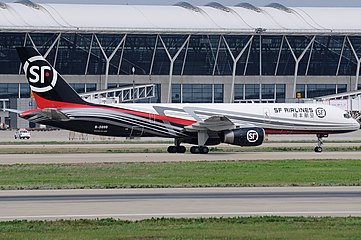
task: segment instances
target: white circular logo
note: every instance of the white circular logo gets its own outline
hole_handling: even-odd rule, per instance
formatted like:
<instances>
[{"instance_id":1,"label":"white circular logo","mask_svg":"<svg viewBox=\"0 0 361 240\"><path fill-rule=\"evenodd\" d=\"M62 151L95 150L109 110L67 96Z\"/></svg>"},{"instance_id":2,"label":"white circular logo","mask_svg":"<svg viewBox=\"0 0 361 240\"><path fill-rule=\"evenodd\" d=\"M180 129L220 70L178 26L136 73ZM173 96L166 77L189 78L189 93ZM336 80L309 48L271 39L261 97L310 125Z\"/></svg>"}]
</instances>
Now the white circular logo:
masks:
<instances>
[{"instance_id":1,"label":"white circular logo","mask_svg":"<svg viewBox=\"0 0 361 240\"><path fill-rule=\"evenodd\" d=\"M315 109L316 115L317 116L320 118L324 118L326 115L326 110L323 108L320 107Z\"/></svg>"},{"instance_id":2,"label":"white circular logo","mask_svg":"<svg viewBox=\"0 0 361 240\"><path fill-rule=\"evenodd\" d=\"M56 70L50 66L46 60L41 56L35 56L33 57L28 59L25 63L23 67L23 69L29 82L31 90L35 92L46 92L54 88L56 84L58 75Z\"/></svg>"},{"instance_id":3,"label":"white circular logo","mask_svg":"<svg viewBox=\"0 0 361 240\"><path fill-rule=\"evenodd\" d=\"M252 143L257 141L259 137L259 135L257 131L253 130L249 130L247 133L247 138L248 142Z\"/></svg>"}]
</instances>

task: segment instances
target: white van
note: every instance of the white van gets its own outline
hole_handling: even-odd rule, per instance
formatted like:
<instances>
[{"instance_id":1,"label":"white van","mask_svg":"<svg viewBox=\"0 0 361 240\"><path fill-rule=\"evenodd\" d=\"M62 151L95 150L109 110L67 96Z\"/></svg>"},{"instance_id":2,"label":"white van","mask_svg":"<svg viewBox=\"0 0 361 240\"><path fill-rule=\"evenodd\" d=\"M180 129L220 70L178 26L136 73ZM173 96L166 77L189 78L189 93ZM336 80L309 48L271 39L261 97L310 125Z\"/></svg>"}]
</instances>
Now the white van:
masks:
<instances>
[{"instance_id":1,"label":"white van","mask_svg":"<svg viewBox=\"0 0 361 240\"><path fill-rule=\"evenodd\" d=\"M20 129L16 131L14 136L16 140L17 139L30 139L30 132L28 130L24 129Z\"/></svg>"}]
</instances>

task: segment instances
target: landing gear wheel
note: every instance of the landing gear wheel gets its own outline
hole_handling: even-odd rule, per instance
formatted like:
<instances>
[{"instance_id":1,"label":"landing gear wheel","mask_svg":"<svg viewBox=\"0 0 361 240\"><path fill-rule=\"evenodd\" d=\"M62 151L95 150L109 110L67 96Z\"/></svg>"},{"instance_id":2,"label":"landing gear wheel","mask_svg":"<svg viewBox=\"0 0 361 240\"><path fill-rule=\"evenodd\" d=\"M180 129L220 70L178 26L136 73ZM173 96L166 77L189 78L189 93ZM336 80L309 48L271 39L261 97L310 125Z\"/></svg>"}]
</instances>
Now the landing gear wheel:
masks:
<instances>
[{"instance_id":1,"label":"landing gear wheel","mask_svg":"<svg viewBox=\"0 0 361 240\"><path fill-rule=\"evenodd\" d=\"M167 150L169 154L170 153L184 153L186 152L186 148L183 146L169 146Z\"/></svg>"},{"instance_id":2,"label":"landing gear wheel","mask_svg":"<svg viewBox=\"0 0 361 240\"><path fill-rule=\"evenodd\" d=\"M170 153L177 153L177 147L175 146L169 146L167 150L169 154Z\"/></svg>"},{"instance_id":3,"label":"landing gear wheel","mask_svg":"<svg viewBox=\"0 0 361 240\"><path fill-rule=\"evenodd\" d=\"M201 146L199 147L200 149L200 153L203 154L208 154L209 150L209 148L205 146Z\"/></svg>"},{"instance_id":4,"label":"landing gear wheel","mask_svg":"<svg viewBox=\"0 0 361 240\"><path fill-rule=\"evenodd\" d=\"M182 146L178 146L177 149L177 153L185 153L186 151L186 147Z\"/></svg>"},{"instance_id":5,"label":"landing gear wheel","mask_svg":"<svg viewBox=\"0 0 361 240\"><path fill-rule=\"evenodd\" d=\"M190 148L190 152L193 154L199 154L200 152L200 148L197 146L193 146Z\"/></svg>"},{"instance_id":6,"label":"landing gear wheel","mask_svg":"<svg viewBox=\"0 0 361 240\"><path fill-rule=\"evenodd\" d=\"M321 153L322 151L322 147L317 147L317 145L314 149L315 152L317 153Z\"/></svg>"},{"instance_id":7,"label":"landing gear wheel","mask_svg":"<svg viewBox=\"0 0 361 240\"><path fill-rule=\"evenodd\" d=\"M209 148L205 146L193 146L190 148L190 152L193 154L207 154L209 152Z\"/></svg>"},{"instance_id":8,"label":"landing gear wheel","mask_svg":"<svg viewBox=\"0 0 361 240\"><path fill-rule=\"evenodd\" d=\"M318 134L316 135L317 137L317 144L315 148L314 149L315 152L317 153L321 153L323 149L322 150L323 140L324 137L328 137L328 135L326 134Z\"/></svg>"}]
</instances>

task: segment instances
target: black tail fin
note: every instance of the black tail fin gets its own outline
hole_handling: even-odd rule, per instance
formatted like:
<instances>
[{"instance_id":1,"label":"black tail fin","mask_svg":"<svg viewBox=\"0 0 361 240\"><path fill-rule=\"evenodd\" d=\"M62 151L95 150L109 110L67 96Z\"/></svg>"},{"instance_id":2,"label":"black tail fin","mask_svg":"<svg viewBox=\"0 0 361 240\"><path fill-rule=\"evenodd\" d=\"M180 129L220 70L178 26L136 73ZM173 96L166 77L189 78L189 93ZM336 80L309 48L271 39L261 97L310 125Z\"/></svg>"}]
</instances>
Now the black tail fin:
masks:
<instances>
[{"instance_id":1,"label":"black tail fin","mask_svg":"<svg viewBox=\"0 0 361 240\"><path fill-rule=\"evenodd\" d=\"M17 51L23 66L23 69L38 106L40 108L56 108L71 104L87 104L76 92L47 61L34 47L18 47Z\"/></svg>"}]
</instances>

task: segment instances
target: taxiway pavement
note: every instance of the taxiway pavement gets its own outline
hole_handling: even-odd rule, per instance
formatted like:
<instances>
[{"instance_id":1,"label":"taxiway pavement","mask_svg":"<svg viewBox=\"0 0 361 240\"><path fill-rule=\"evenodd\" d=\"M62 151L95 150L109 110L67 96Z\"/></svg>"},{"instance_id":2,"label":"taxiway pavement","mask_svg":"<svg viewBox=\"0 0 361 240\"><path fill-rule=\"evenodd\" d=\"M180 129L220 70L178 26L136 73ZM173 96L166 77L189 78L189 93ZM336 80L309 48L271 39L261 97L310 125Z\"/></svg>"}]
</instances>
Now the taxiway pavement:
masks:
<instances>
[{"instance_id":1,"label":"taxiway pavement","mask_svg":"<svg viewBox=\"0 0 361 240\"><path fill-rule=\"evenodd\" d=\"M126 162L174 162L197 161L245 161L268 160L276 160L323 159L348 159L361 160L361 152L324 152L320 153L308 152L281 152L243 152L231 153L213 152L215 153L203 154L179 154L157 153L91 153L47 154L0 154L0 164L44 164L67 163L87 163Z\"/></svg>"},{"instance_id":2,"label":"taxiway pavement","mask_svg":"<svg viewBox=\"0 0 361 240\"><path fill-rule=\"evenodd\" d=\"M269 187L267 188L204 188L182 189L130 189L94 190L45 190L23 191L0 191L0 221L5 221L17 219L38 220L111 218L133 220L163 217L220 217L273 215L282 216L361 216L361 189L357 187L284 187L280 188Z\"/></svg>"}]
</instances>

